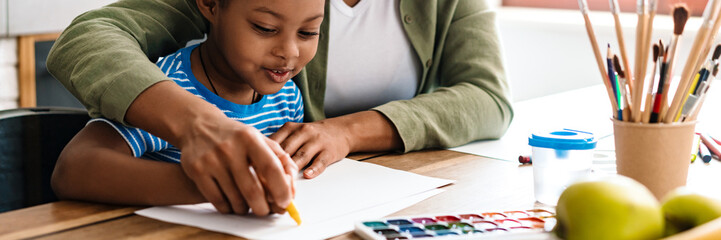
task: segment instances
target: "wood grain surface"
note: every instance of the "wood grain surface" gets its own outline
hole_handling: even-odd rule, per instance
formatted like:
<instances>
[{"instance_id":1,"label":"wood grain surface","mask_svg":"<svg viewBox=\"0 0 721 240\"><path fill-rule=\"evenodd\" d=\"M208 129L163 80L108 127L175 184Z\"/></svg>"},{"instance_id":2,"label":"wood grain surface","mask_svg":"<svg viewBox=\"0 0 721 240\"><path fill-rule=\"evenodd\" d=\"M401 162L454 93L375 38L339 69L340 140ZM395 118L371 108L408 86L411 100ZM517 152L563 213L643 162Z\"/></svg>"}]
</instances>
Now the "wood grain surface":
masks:
<instances>
[{"instance_id":1,"label":"wood grain surface","mask_svg":"<svg viewBox=\"0 0 721 240\"><path fill-rule=\"evenodd\" d=\"M391 215L392 216L429 214L436 213L454 213L526 209L534 207L532 175L532 168L518 165L518 163L490 159L447 150L429 150L403 154L393 153L366 153L349 155L349 158L428 176L456 180L453 184L441 188L446 191ZM25 238L48 239L191 239L241 239L237 237L187 226L164 222L136 215L132 212L144 208L69 201L61 201L34 207L0 214L0 239L20 239ZM356 235L350 232L332 239L361 239Z\"/></svg>"}]
</instances>

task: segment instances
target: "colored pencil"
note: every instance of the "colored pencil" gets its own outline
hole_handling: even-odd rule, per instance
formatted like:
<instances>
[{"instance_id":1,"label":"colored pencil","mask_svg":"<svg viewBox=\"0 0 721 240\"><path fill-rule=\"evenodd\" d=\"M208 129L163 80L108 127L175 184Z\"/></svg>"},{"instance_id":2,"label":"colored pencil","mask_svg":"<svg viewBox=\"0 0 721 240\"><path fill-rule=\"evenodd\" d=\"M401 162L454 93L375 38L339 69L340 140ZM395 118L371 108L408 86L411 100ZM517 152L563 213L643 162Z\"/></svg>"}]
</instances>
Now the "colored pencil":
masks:
<instances>
[{"instance_id":1,"label":"colored pencil","mask_svg":"<svg viewBox=\"0 0 721 240\"><path fill-rule=\"evenodd\" d=\"M719 156L721 156L721 151L715 142L713 142L707 134L703 133L701 133L700 136L701 139L703 144L706 146L711 153L712 154Z\"/></svg>"},{"instance_id":2,"label":"colored pencil","mask_svg":"<svg viewBox=\"0 0 721 240\"><path fill-rule=\"evenodd\" d=\"M720 140L714 136L709 136L711 139L712 140L718 144L721 145L721 140Z\"/></svg>"},{"instance_id":3,"label":"colored pencil","mask_svg":"<svg viewBox=\"0 0 721 240\"><path fill-rule=\"evenodd\" d=\"M296 222L298 226L300 226L302 221L301 220L299 213L296 208L293 202L291 202L286 208L286 210L294 221Z\"/></svg>"},{"instance_id":4,"label":"colored pencil","mask_svg":"<svg viewBox=\"0 0 721 240\"><path fill-rule=\"evenodd\" d=\"M712 157L709 150L705 145L706 144L700 144L699 147L699 154L701 158L704 163L709 163L712 159Z\"/></svg>"},{"instance_id":5,"label":"colored pencil","mask_svg":"<svg viewBox=\"0 0 721 240\"><path fill-rule=\"evenodd\" d=\"M611 48L609 43L607 46L607 67L609 80L613 88L613 92L617 105L618 103L617 110L617 116L618 120L622 121L624 120L623 111L623 107L622 103L621 96L622 95L620 86L614 67Z\"/></svg>"}]
</instances>

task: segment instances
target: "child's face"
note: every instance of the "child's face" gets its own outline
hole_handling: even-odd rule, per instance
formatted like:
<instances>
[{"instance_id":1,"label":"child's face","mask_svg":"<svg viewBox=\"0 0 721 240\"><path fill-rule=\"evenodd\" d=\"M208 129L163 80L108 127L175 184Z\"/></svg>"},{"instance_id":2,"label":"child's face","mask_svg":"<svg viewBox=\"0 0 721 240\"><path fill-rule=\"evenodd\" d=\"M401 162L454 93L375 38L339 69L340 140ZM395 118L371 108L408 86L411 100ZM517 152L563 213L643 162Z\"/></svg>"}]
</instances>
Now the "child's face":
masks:
<instances>
[{"instance_id":1,"label":"child's face","mask_svg":"<svg viewBox=\"0 0 721 240\"><path fill-rule=\"evenodd\" d=\"M225 5L217 8L210 34L215 40L220 51L235 75L241 79L257 92L265 95L275 93L280 90L289 79L297 74L316 54L320 28L324 12L324 0L226 0Z\"/></svg>"}]
</instances>

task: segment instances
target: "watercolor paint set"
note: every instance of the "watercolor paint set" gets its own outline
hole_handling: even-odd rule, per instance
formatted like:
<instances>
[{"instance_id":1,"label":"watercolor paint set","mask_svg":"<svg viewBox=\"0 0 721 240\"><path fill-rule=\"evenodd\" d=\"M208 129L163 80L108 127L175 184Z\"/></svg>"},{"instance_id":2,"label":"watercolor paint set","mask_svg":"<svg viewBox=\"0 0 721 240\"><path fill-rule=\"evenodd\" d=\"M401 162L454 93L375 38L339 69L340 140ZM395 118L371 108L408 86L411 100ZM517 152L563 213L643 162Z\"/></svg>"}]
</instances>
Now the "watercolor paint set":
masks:
<instances>
[{"instance_id":1,"label":"watercolor paint set","mask_svg":"<svg viewBox=\"0 0 721 240\"><path fill-rule=\"evenodd\" d=\"M371 240L410 239L441 239L445 240L456 239L482 239L486 238L523 239L545 239L549 237L548 233L556 224L555 215L552 211L542 209L530 209L532 210L452 214L447 214L416 216L405 216L357 222L355 226L355 232L363 238Z\"/></svg>"}]
</instances>

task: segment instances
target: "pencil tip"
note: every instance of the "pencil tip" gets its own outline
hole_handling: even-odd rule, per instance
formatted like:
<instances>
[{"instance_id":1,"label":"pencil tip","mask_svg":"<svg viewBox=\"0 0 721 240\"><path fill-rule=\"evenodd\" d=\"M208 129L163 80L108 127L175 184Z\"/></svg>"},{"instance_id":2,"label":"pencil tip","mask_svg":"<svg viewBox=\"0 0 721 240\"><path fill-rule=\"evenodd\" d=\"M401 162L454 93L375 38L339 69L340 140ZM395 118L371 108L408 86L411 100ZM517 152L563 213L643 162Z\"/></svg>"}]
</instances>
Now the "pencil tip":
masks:
<instances>
[{"instance_id":1,"label":"pencil tip","mask_svg":"<svg viewBox=\"0 0 721 240\"><path fill-rule=\"evenodd\" d=\"M610 44L611 43L607 44L607 58L610 58L608 59L612 58L612 53Z\"/></svg>"}]
</instances>

